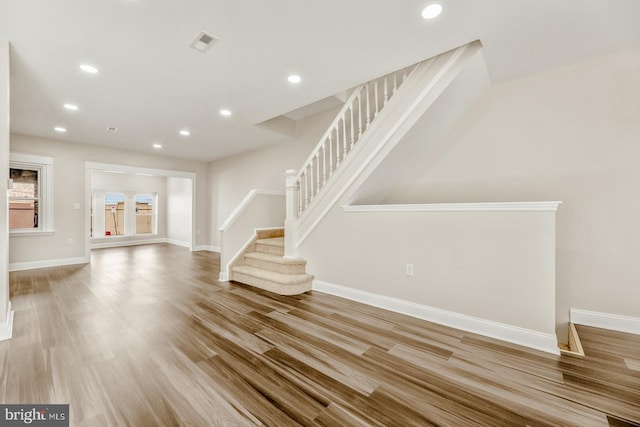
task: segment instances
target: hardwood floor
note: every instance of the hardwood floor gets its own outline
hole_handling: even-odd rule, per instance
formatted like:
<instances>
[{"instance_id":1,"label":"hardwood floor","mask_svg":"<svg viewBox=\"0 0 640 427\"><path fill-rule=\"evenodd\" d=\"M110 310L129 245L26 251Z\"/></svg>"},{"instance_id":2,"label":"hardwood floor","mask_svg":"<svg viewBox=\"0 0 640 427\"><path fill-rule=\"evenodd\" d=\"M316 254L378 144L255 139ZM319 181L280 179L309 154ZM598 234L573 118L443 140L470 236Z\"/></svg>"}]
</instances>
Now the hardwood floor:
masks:
<instances>
[{"instance_id":1,"label":"hardwood floor","mask_svg":"<svg viewBox=\"0 0 640 427\"><path fill-rule=\"evenodd\" d=\"M583 327L578 328L587 356L583 358L550 355L430 323L317 292L287 297L215 280L219 270L217 253L196 252L169 245L151 245L93 251L91 265L53 268L10 273L15 319L13 339L0 342L0 401L4 403L70 403L71 425L203 425L240 425L409 426L413 425L488 426L640 426L640 336Z\"/></svg>"}]
</instances>

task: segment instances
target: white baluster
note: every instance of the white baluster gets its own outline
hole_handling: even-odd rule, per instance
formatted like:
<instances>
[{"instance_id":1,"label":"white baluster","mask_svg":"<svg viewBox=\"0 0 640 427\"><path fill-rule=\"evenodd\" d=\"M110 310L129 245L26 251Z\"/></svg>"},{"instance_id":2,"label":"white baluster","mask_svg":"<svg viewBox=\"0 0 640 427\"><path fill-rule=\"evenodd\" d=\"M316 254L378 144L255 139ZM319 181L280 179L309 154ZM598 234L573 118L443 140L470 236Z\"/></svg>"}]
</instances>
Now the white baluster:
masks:
<instances>
[{"instance_id":1,"label":"white baluster","mask_svg":"<svg viewBox=\"0 0 640 427\"><path fill-rule=\"evenodd\" d=\"M326 146L324 145L322 146L323 154L323 185L326 184L327 176L327 165L326 150Z\"/></svg>"},{"instance_id":2,"label":"white baluster","mask_svg":"<svg viewBox=\"0 0 640 427\"><path fill-rule=\"evenodd\" d=\"M354 119L353 108L353 104L351 104L349 108L350 112L350 136L351 138L350 149L353 149L354 145L354 124L355 126Z\"/></svg>"},{"instance_id":3,"label":"white baluster","mask_svg":"<svg viewBox=\"0 0 640 427\"><path fill-rule=\"evenodd\" d=\"M407 68L404 68L403 70L403 74L401 83L403 83L405 80L407 76Z\"/></svg>"},{"instance_id":4,"label":"white baluster","mask_svg":"<svg viewBox=\"0 0 640 427\"><path fill-rule=\"evenodd\" d=\"M374 87L374 94L375 106L375 110L374 117L377 117L379 111L378 102L378 81L376 80L373 81Z\"/></svg>"},{"instance_id":5,"label":"white baluster","mask_svg":"<svg viewBox=\"0 0 640 427\"><path fill-rule=\"evenodd\" d=\"M305 209L308 207L309 203L309 197L308 184L307 167L305 167L305 175L304 173L305 178L304 182L305 194Z\"/></svg>"},{"instance_id":6,"label":"white baluster","mask_svg":"<svg viewBox=\"0 0 640 427\"><path fill-rule=\"evenodd\" d=\"M370 121L370 92L369 83L367 83L366 86L366 95L367 93L366 102L366 108L367 106L366 115L366 124L365 129L369 127Z\"/></svg>"},{"instance_id":7,"label":"white baluster","mask_svg":"<svg viewBox=\"0 0 640 427\"><path fill-rule=\"evenodd\" d=\"M303 210L303 195L301 190L302 188L301 181L298 181L298 189L299 187L300 191L298 191L298 216L299 218ZM301 178L304 177L304 173L301 177Z\"/></svg>"},{"instance_id":8,"label":"white baluster","mask_svg":"<svg viewBox=\"0 0 640 427\"><path fill-rule=\"evenodd\" d=\"M388 79L386 75L384 78L384 103L385 107L388 101Z\"/></svg>"},{"instance_id":9,"label":"white baluster","mask_svg":"<svg viewBox=\"0 0 640 427\"><path fill-rule=\"evenodd\" d=\"M358 132L358 140L359 140L362 134L362 104L360 95L358 95L358 116L359 114L358 127L359 131Z\"/></svg>"},{"instance_id":10,"label":"white baluster","mask_svg":"<svg viewBox=\"0 0 640 427\"><path fill-rule=\"evenodd\" d=\"M346 121L344 115L342 118L343 142L343 150L344 158L346 158L348 145L347 141L346 130Z\"/></svg>"},{"instance_id":11,"label":"white baluster","mask_svg":"<svg viewBox=\"0 0 640 427\"><path fill-rule=\"evenodd\" d=\"M329 133L328 142L329 140L329 175L331 178L333 171L333 148L332 133Z\"/></svg>"},{"instance_id":12,"label":"white baluster","mask_svg":"<svg viewBox=\"0 0 640 427\"><path fill-rule=\"evenodd\" d=\"M320 188L320 175L319 160L319 156L317 151L315 156L316 162L316 179L317 177L316 184L316 196L319 192Z\"/></svg>"},{"instance_id":13,"label":"white baluster","mask_svg":"<svg viewBox=\"0 0 640 427\"><path fill-rule=\"evenodd\" d=\"M397 89L397 72L394 72L393 75L393 91L392 93L394 96Z\"/></svg>"},{"instance_id":14,"label":"white baluster","mask_svg":"<svg viewBox=\"0 0 640 427\"><path fill-rule=\"evenodd\" d=\"M313 163L313 159L312 159L309 165L310 173L309 172L310 180L310 189L309 187L310 195L310 201L312 201L314 196L314 179L313 166L312 168Z\"/></svg>"}]
</instances>

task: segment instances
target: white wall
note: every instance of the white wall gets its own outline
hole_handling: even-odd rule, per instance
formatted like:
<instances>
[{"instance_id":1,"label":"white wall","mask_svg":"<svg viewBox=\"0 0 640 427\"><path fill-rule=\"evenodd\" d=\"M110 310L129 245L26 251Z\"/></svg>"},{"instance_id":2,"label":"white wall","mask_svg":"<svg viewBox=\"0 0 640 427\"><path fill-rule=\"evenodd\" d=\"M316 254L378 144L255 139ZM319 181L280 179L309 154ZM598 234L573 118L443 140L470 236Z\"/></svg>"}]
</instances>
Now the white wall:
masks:
<instances>
[{"instance_id":1,"label":"white wall","mask_svg":"<svg viewBox=\"0 0 640 427\"><path fill-rule=\"evenodd\" d=\"M123 173L116 173L101 171L92 171L90 175L90 181L91 191L108 192L124 192L140 194L157 194L156 216L157 224L157 234L152 236L147 235L135 236L103 237L102 228L99 223L94 225L94 236L92 243L105 242L112 242L116 239L121 242L127 242L133 240L156 238L167 238L167 209L168 211L167 177L161 176L144 176L135 174ZM95 215L104 209L98 209L98 212L94 213L94 218L100 218L102 215ZM103 199L99 206L104 207L104 199ZM135 219L130 222L135 224ZM134 234L135 230L129 230ZM96 229L99 233L95 233Z\"/></svg>"},{"instance_id":2,"label":"white wall","mask_svg":"<svg viewBox=\"0 0 640 427\"><path fill-rule=\"evenodd\" d=\"M284 191L285 185L285 170L290 169L299 169L337 114L338 109L334 109L299 120L296 125L296 136L292 141L268 147L264 149L247 153L209 163L209 184L211 195L211 245L220 246L217 229L229 216L251 189Z\"/></svg>"},{"instance_id":3,"label":"white wall","mask_svg":"<svg viewBox=\"0 0 640 427\"><path fill-rule=\"evenodd\" d=\"M172 243L179 244L186 246L191 246L192 236L192 179L184 178L168 177L166 183L167 197L166 199L167 237Z\"/></svg>"},{"instance_id":4,"label":"white wall","mask_svg":"<svg viewBox=\"0 0 640 427\"><path fill-rule=\"evenodd\" d=\"M196 231L200 231L195 245L208 245L208 209L207 164L203 162L166 158L157 155L123 151L86 144L78 144L21 135L11 135L11 151L45 155L54 157L54 222L55 234L50 236L15 236L10 238L10 263L30 263L61 259L77 260L85 257L85 209L89 208L89 201L86 197L85 182L85 161L158 169L192 172L196 174ZM81 203L81 210L75 210L73 203ZM67 245L67 238L73 238L74 245Z\"/></svg>"},{"instance_id":5,"label":"white wall","mask_svg":"<svg viewBox=\"0 0 640 427\"><path fill-rule=\"evenodd\" d=\"M570 308L640 317L640 219L640 166L640 49L630 49L616 54L587 61L492 87L450 135L431 149L418 170L403 182L397 183L384 202L391 203L562 200L557 219L557 319L560 340L565 336ZM418 136L410 144L431 144Z\"/></svg>"},{"instance_id":6,"label":"white wall","mask_svg":"<svg viewBox=\"0 0 640 427\"><path fill-rule=\"evenodd\" d=\"M10 53L8 40L0 39L0 186L4 195L0 200L0 325L8 325L9 305L9 292L8 269L9 250L8 223L8 206L6 192L6 185L9 175L9 137L10 95L9 91L10 81ZM3 338L2 331L0 331L0 338Z\"/></svg>"},{"instance_id":7,"label":"white wall","mask_svg":"<svg viewBox=\"0 0 640 427\"><path fill-rule=\"evenodd\" d=\"M555 212L425 212L417 211L395 212L345 212L336 205L300 247L300 255L307 260L307 270L321 281L374 294L390 297L420 305L525 329L532 335L543 334L550 338L550 348L555 348ZM406 263L414 266L414 276L406 276ZM504 339L499 333L494 336Z\"/></svg>"}]
</instances>

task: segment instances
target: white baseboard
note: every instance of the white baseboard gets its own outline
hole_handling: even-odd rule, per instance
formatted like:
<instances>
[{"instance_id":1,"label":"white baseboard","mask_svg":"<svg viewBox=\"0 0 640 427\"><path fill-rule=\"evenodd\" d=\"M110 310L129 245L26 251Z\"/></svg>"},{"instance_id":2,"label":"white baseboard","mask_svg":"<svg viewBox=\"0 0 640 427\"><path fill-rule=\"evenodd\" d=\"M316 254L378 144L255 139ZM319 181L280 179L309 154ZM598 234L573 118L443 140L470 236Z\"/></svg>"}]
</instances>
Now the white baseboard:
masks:
<instances>
[{"instance_id":1,"label":"white baseboard","mask_svg":"<svg viewBox=\"0 0 640 427\"><path fill-rule=\"evenodd\" d=\"M0 341L12 338L12 331L14 315L14 310L13 312L11 302L9 300L7 310L7 316L5 320L0 323Z\"/></svg>"},{"instance_id":2,"label":"white baseboard","mask_svg":"<svg viewBox=\"0 0 640 427\"><path fill-rule=\"evenodd\" d=\"M153 239L131 240L115 240L112 242L101 242L91 243L90 246L91 249L97 249L119 247L142 245L150 244L167 243L167 238L155 238Z\"/></svg>"},{"instance_id":3,"label":"white baseboard","mask_svg":"<svg viewBox=\"0 0 640 427\"><path fill-rule=\"evenodd\" d=\"M200 245L198 246L194 246L192 250L193 251L208 251L220 253L222 249L218 246L204 245Z\"/></svg>"},{"instance_id":4,"label":"white baseboard","mask_svg":"<svg viewBox=\"0 0 640 427\"><path fill-rule=\"evenodd\" d=\"M558 355L560 354L556 336L554 335L470 316L381 295L320 281L313 280L312 290L323 292L406 315L439 324L501 340Z\"/></svg>"},{"instance_id":5,"label":"white baseboard","mask_svg":"<svg viewBox=\"0 0 640 427\"><path fill-rule=\"evenodd\" d=\"M621 315L612 314L576 309L570 309L570 318L572 323L606 329L636 334L640 334L640 318Z\"/></svg>"},{"instance_id":6,"label":"white baseboard","mask_svg":"<svg viewBox=\"0 0 640 427\"><path fill-rule=\"evenodd\" d=\"M189 248L191 248L191 244L187 242L179 241L180 240L170 239L168 238L164 240L166 241L164 242L174 245Z\"/></svg>"},{"instance_id":7,"label":"white baseboard","mask_svg":"<svg viewBox=\"0 0 640 427\"><path fill-rule=\"evenodd\" d=\"M228 281L229 279L229 273L227 272L220 272L218 281Z\"/></svg>"},{"instance_id":8,"label":"white baseboard","mask_svg":"<svg viewBox=\"0 0 640 427\"><path fill-rule=\"evenodd\" d=\"M86 264L90 261L85 257L80 257L76 258L54 259L28 262L10 263L9 266L9 272L35 269L42 268L62 266L71 265L82 264Z\"/></svg>"}]
</instances>

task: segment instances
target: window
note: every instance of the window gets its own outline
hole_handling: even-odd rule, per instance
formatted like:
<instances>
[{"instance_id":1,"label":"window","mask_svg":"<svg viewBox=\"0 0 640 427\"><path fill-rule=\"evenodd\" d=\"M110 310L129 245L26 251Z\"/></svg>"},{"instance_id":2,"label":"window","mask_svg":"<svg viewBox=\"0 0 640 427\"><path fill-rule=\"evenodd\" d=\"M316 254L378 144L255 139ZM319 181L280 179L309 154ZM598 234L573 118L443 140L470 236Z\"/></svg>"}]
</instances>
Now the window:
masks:
<instances>
[{"instance_id":1,"label":"window","mask_svg":"<svg viewBox=\"0 0 640 427\"><path fill-rule=\"evenodd\" d=\"M11 234L49 232L53 232L52 185L52 175L53 159L49 157L11 153L9 177L12 183L8 192L9 202L9 227Z\"/></svg>"},{"instance_id":2,"label":"window","mask_svg":"<svg viewBox=\"0 0 640 427\"><path fill-rule=\"evenodd\" d=\"M154 230L153 223L153 201L154 197L150 194L137 194L135 197L136 208L135 206L136 220L136 234L152 234Z\"/></svg>"},{"instance_id":3,"label":"window","mask_svg":"<svg viewBox=\"0 0 640 427\"><path fill-rule=\"evenodd\" d=\"M157 235L157 208L158 198L157 193L138 193L130 191L124 191L110 190L106 191L97 189L92 191L91 196L90 221L90 238L97 239L116 237L125 237Z\"/></svg>"},{"instance_id":4,"label":"window","mask_svg":"<svg viewBox=\"0 0 640 427\"><path fill-rule=\"evenodd\" d=\"M105 193L105 236L116 236L125 235L125 195L120 193Z\"/></svg>"}]
</instances>

